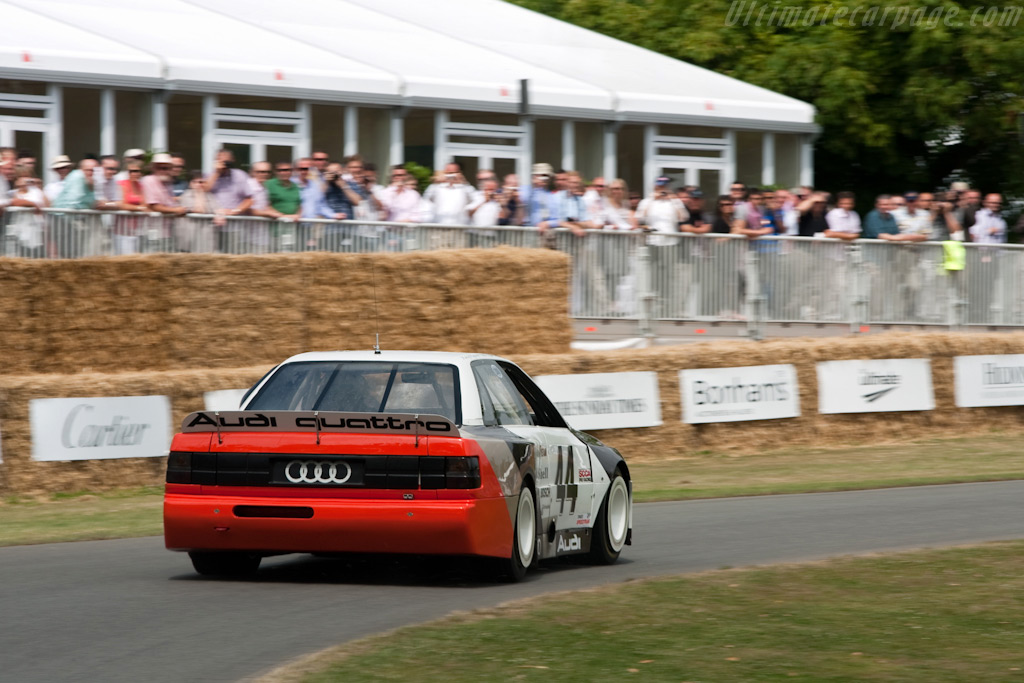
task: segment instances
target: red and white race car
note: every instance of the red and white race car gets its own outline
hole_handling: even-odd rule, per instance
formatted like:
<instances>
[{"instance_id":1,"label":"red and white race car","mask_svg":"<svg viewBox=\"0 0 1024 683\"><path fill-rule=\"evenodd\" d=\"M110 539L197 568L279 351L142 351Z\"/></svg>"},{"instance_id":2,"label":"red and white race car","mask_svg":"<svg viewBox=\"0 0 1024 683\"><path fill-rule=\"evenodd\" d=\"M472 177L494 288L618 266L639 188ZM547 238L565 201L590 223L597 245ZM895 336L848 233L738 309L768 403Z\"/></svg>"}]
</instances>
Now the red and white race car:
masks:
<instances>
[{"instance_id":1,"label":"red and white race car","mask_svg":"<svg viewBox=\"0 0 1024 683\"><path fill-rule=\"evenodd\" d=\"M173 440L168 463L164 509L165 542L168 549L186 551L200 574L231 575L257 571L262 557L284 553L402 553L482 556L491 559L497 574L518 581L537 560L581 553L597 563L612 564L632 538L632 489L628 467L619 453L590 436L571 429L541 390L517 365L490 355L433 352L367 351L307 353L289 358L248 390L236 412L199 412L189 415Z\"/></svg>"}]
</instances>

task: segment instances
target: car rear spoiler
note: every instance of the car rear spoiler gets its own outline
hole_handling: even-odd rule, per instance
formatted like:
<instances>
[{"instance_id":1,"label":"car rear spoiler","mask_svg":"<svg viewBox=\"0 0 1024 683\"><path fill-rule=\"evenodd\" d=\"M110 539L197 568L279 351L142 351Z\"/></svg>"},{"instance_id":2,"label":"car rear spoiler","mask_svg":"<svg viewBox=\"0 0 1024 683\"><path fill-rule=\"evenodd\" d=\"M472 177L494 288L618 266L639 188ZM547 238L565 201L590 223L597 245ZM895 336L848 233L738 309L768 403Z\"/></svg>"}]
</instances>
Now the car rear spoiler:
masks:
<instances>
[{"instance_id":1,"label":"car rear spoiler","mask_svg":"<svg viewBox=\"0 0 1024 683\"><path fill-rule=\"evenodd\" d=\"M351 413L320 411L205 411L192 413L185 418L180 429L184 433L203 432L308 432L321 433L369 433L392 434L401 433L418 436L441 435L458 436L457 426L446 417L433 414L389 413Z\"/></svg>"}]
</instances>

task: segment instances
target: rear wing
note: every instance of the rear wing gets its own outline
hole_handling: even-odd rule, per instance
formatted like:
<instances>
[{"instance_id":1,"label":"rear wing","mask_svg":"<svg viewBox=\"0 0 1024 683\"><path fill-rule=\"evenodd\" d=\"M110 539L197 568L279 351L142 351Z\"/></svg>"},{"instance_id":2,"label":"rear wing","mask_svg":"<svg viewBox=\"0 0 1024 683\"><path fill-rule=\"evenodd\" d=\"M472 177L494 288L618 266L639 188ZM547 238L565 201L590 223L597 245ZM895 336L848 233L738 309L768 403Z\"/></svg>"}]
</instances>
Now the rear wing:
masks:
<instances>
[{"instance_id":1,"label":"rear wing","mask_svg":"<svg viewBox=\"0 0 1024 683\"><path fill-rule=\"evenodd\" d=\"M387 413L351 413L320 411L205 411L191 413L182 421L181 429L182 433L209 432L290 432L339 433L368 433L391 434L402 433L419 436L438 435L458 436L458 429L452 421L445 417L433 414Z\"/></svg>"}]
</instances>

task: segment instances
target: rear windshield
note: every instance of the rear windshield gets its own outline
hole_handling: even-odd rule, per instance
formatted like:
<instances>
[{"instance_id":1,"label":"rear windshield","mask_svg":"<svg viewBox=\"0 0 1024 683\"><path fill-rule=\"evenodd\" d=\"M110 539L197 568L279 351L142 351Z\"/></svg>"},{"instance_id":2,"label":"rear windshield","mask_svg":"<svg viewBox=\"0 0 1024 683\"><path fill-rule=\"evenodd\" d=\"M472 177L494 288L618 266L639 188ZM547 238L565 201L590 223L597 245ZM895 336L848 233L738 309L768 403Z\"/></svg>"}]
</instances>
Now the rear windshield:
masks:
<instances>
[{"instance_id":1,"label":"rear windshield","mask_svg":"<svg viewBox=\"0 0 1024 683\"><path fill-rule=\"evenodd\" d=\"M458 372L454 366L444 364L361 361L332 362L326 361L287 363L276 371L246 406L246 410L314 410L347 412L440 414L459 425L461 417L456 389Z\"/></svg>"}]
</instances>

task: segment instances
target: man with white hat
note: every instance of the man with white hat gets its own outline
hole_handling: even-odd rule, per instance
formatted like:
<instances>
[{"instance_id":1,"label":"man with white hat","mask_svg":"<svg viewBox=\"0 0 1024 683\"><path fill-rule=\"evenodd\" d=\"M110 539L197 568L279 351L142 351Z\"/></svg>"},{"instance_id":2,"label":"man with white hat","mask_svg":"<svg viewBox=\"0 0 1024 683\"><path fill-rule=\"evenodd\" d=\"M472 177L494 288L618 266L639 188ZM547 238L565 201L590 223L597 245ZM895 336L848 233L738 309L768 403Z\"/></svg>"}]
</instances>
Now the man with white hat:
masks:
<instances>
[{"instance_id":1,"label":"man with white hat","mask_svg":"<svg viewBox=\"0 0 1024 683\"><path fill-rule=\"evenodd\" d=\"M59 155L53 159L49 168L57 174L58 179L47 184L44 189L44 194L49 202L54 202L60 194L63 188L66 179L73 169L73 163L67 155Z\"/></svg>"}]
</instances>

